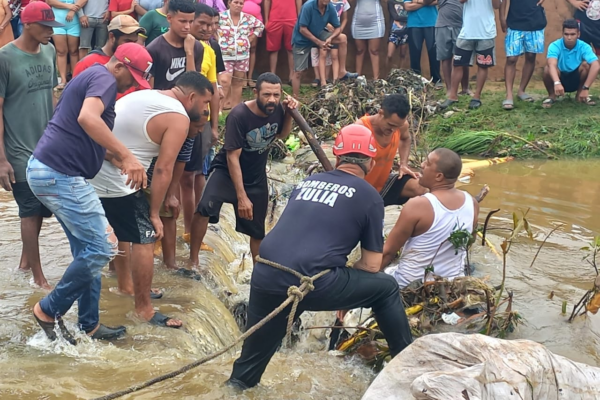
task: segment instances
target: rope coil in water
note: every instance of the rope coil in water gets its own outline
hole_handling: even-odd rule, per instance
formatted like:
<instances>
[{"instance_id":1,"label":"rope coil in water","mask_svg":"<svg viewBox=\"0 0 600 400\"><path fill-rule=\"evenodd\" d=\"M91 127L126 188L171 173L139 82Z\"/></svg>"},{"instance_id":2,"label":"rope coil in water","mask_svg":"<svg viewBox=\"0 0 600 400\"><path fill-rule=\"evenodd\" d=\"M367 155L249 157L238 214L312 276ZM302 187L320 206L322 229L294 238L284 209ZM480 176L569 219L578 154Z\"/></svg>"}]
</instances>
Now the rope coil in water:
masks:
<instances>
[{"instance_id":1,"label":"rope coil in water","mask_svg":"<svg viewBox=\"0 0 600 400\"><path fill-rule=\"evenodd\" d=\"M292 306L288 320L287 330L284 343L289 344L291 339L292 326L299 302L309 293L314 290L314 281L328 273L329 269L320 272L312 277L305 276L296 271L277 263L262 258L258 256L255 261L289 273L299 278L301 283L299 287L295 286L291 286L287 291L288 297L283 303L255 325L239 337L232 343L222 349L193 362L179 369L144 382L130 387L126 389L93 399L94 400L112 400L141 390L163 381L173 378L195 368L224 354L246 339L284 310L288 305L292 304Z\"/></svg>"}]
</instances>

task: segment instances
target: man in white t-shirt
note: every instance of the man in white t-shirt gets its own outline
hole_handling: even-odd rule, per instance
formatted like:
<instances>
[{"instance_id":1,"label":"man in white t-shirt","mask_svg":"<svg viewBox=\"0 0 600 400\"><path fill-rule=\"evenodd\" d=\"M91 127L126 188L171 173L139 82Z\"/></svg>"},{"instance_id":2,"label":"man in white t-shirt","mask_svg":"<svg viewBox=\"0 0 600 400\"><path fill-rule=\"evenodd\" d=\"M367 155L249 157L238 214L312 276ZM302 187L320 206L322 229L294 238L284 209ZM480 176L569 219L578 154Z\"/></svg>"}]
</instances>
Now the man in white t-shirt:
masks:
<instances>
[{"instance_id":1,"label":"man in white t-shirt","mask_svg":"<svg viewBox=\"0 0 600 400\"><path fill-rule=\"evenodd\" d=\"M446 278L464 277L466 249L456 249L448 240L453 232L463 229L473 233L477 224L479 206L476 200L466 192L456 189L455 184L463 167L459 155L449 149L439 148L430 153L422 166L422 175L419 181L420 185L429 189L430 193L410 199L404 206L401 214L385 242L383 252L382 269L388 266L401 248L403 249L398 264L385 272L395 277L401 289L416 280L424 280L427 268L433 267L433 274Z\"/></svg>"},{"instance_id":2,"label":"man in white t-shirt","mask_svg":"<svg viewBox=\"0 0 600 400\"><path fill-rule=\"evenodd\" d=\"M127 177L120 173L119 162L108 153L100 171L90 182L99 196L108 219L119 241L119 254L114 260L120 292L135 295L135 312L141 318L155 325L174 328L181 328L182 322L154 311L151 301L151 287L153 275L153 243L163 237L163 227L159 214L164 199L172 180L174 164L187 136L194 137L201 131L208 118L208 107L213 94L213 86L204 76L192 71L181 74L174 88L167 90L147 90L134 92L117 101L115 108L116 116L113 133L139 161L147 171L149 191L135 190L125 184Z\"/></svg>"},{"instance_id":3,"label":"man in white t-shirt","mask_svg":"<svg viewBox=\"0 0 600 400\"><path fill-rule=\"evenodd\" d=\"M463 67L470 65L474 53L476 63L478 67L476 90L469 104L469 109L476 109L481 107L481 93L488 75L488 68L495 66L495 39L497 35L495 17L495 10L500 8L501 0L460 0L463 5L463 26L457 39L454 54L454 66L451 77L451 85L448 98L439 107L445 109L458 102L458 88L463 76Z\"/></svg>"}]
</instances>

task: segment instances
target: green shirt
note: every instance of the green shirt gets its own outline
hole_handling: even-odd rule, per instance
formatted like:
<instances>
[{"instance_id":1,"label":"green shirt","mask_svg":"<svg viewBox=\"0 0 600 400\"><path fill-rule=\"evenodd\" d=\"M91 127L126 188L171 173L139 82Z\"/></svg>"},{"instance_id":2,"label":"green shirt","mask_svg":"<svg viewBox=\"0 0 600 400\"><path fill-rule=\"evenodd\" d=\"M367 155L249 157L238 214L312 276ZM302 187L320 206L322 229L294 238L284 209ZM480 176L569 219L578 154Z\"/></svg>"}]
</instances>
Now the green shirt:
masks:
<instances>
[{"instance_id":1,"label":"green shirt","mask_svg":"<svg viewBox=\"0 0 600 400\"><path fill-rule=\"evenodd\" d=\"M145 45L147 46L155 39L168 31L169 25L166 15L161 13L158 9L149 11L141 18L139 22L140 26L146 30L146 34L138 34L145 39Z\"/></svg>"},{"instance_id":2,"label":"green shirt","mask_svg":"<svg viewBox=\"0 0 600 400\"><path fill-rule=\"evenodd\" d=\"M12 42L0 49L0 98L4 98L3 113L4 137L5 154L15 173L16 182L26 182L26 166L53 113L53 89L58 83L55 66L56 54L53 44L41 45L40 53L32 54L23 51L16 47Z\"/></svg>"}]
</instances>

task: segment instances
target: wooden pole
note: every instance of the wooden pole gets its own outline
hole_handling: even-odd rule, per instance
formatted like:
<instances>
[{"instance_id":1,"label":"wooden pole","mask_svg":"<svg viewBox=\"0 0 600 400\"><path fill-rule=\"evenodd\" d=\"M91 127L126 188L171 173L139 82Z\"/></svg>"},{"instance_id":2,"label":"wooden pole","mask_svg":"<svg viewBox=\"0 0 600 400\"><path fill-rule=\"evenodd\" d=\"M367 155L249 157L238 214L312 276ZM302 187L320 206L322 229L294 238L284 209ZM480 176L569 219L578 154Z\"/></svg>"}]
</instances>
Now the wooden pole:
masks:
<instances>
[{"instance_id":1,"label":"wooden pole","mask_svg":"<svg viewBox=\"0 0 600 400\"><path fill-rule=\"evenodd\" d=\"M325 153L316 139L314 134L312 130L304 118L297 109L288 110L290 111L293 118L305 136L308 141L311 148L317 157L317 158L325 170L326 171L332 171L333 167L330 162Z\"/></svg>"}]
</instances>

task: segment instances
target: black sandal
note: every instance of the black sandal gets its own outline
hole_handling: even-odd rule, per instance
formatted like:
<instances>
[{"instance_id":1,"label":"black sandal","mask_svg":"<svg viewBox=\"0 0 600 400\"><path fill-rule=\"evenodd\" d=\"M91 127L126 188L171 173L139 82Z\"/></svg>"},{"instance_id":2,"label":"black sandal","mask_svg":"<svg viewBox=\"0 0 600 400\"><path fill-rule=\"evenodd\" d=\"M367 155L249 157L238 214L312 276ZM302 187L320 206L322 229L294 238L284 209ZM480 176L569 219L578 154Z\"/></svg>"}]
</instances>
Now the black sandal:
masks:
<instances>
[{"instance_id":1,"label":"black sandal","mask_svg":"<svg viewBox=\"0 0 600 400\"><path fill-rule=\"evenodd\" d=\"M153 316L148 322L153 325L170 328L177 329L181 328L182 325L178 326L174 326L168 325L168 321L174 319L165 315L164 315L157 311Z\"/></svg>"},{"instance_id":2,"label":"black sandal","mask_svg":"<svg viewBox=\"0 0 600 400\"><path fill-rule=\"evenodd\" d=\"M57 340L57 336L55 330L55 322L48 322L44 321L37 317L34 312L34 317L47 336L51 341ZM58 318L56 322L57 322L61 332L62 337L69 343L72 345L77 345L77 340L73 336L68 330L64 324L62 318Z\"/></svg>"},{"instance_id":3,"label":"black sandal","mask_svg":"<svg viewBox=\"0 0 600 400\"><path fill-rule=\"evenodd\" d=\"M469 104L468 108L472 110L474 110L479 108L482 106L482 102L480 100L476 99L472 99Z\"/></svg>"},{"instance_id":4,"label":"black sandal","mask_svg":"<svg viewBox=\"0 0 600 400\"><path fill-rule=\"evenodd\" d=\"M176 272L177 275L199 281L202 279L202 276L197 272L196 271L184 268L179 268Z\"/></svg>"}]
</instances>

